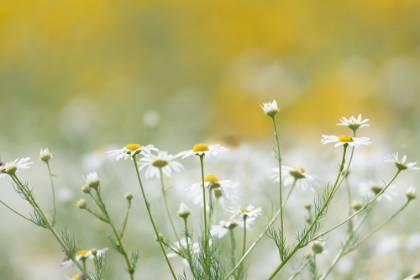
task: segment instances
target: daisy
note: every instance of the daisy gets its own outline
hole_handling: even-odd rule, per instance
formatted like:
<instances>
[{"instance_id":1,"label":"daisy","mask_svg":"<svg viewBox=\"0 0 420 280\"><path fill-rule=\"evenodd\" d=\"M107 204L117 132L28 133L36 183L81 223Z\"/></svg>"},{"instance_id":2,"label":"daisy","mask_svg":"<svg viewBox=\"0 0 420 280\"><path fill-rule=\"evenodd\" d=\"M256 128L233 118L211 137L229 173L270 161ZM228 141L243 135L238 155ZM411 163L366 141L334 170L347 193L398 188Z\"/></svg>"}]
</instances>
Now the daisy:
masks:
<instances>
[{"instance_id":1,"label":"daisy","mask_svg":"<svg viewBox=\"0 0 420 280\"><path fill-rule=\"evenodd\" d=\"M189 238L187 239L185 238L180 240L180 242L176 241L175 243L174 241L174 248L173 248L175 252L168 253L167 256L170 257L180 256L184 259L188 258L187 257L186 253L187 253L188 248L192 254L200 252L199 251L199 245L197 241L193 243L191 239ZM188 239L188 244L187 242Z\"/></svg>"},{"instance_id":2,"label":"daisy","mask_svg":"<svg viewBox=\"0 0 420 280\"><path fill-rule=\"evenodd\" d=\"M285 186L292 185L295 180L297 185L299 185L305 191L308 187L311 191L315 190L311 187L315 185L319 186L316 180L315 176L306 173L306 169L300 166L295 166L291 167L287 166L282 166L282 170L283 182ZM272 170L274 174L270 177L276 182L279 182L279 168L273 168Z\"/></svg>"},{"instance_id":3,"label":"daisy","mask_svg":"<svg viewBox=\"0 0 420 280\"><path fill-rule=\"evenodd\" d=\"M218 144L214 145L208 145L203 143L199 143L194 145L192 150L189 150L178 153L175 157L182 156L182 159L195 155L202 156L206 156L210 157L220 153L223 153L228 151L228 149Z\"/></svg>"},{"instance_id":4,"label":"daisy","mask_svg":"<svg viewBox=\"0 0 420 280\"><path fill-rule=\"evenodd\" d=\"M85 179L86 185L87 186L91 188L92 188L96 189L99 185L100 184L100 180L96 172L92 172L87 175Z\"/></svg>"},{"instance_id":5,"label":"daisy","mask_svg":"<svg viewBox=\"0 0 420 280\"><path fill-rule=\"evenodd\" d=\"M419 167L415 167L413 166L417 164L417 162L414 162L406 163L407 156L405 154L403 157L401 160L402 161L399 161L398 156L398 152L395 154L389 155L385 157L385 162L390 162L394 163L399 170L399 171L408 169L411 170L415 170L415 171L419 170Z\"/></svg>"},{"instance_id":6,"label":"daisy","mask_svg":"<svg viewBox=\"0 0 420 280\"><path fill-rule=\"evenodd\" d=\"M142 146L139 144L127 144L124 148L116 150L107 151L108 157L116 156L116 160L121 160L119 159L124 158L125 160L138 154L140 154L144 156L148 154L151 154L151 151L155 151L158 152L158 149L156 148L152 145Z\"/></svg>"},{"instance_id":7,"label":"daisy","mask_svg":"<svg viewBox=\"0 0 420 280\"><path fill-rule=\"evenodd\" d=\"M322 135L321 143L323 144L332 143L336 143L335 147L347 145L353 147L358 147L361 145L368 145L372 144L369 141L371 140L367 137L353 137L346 135L335 136L333 135Z\"/></svg>"},{"instance_id":8,"label":"daisy","mask_svg":"<svg viewBox=\"0 0 420 280\"><path fill-rule=\"evenodd\" d=\"M273 117L281 110L279 109L278 108L277 103L274 99L273 102L263 103L264 104L260 107L263 109L264 113L265 114L271 117Z\"/></svg>"},{"instance_id":9,"label":"daisy","mask_svg":"<svg viewBox=\"0 0 420 280\"><path fill-rule=\"evenodd\" d=\"M50 153L48 148L42 149L41 147L40 154L40 160L41 160L47 163L52 157L53 157L51 151Z\"/></svg>"},{"instance_id":10,"label":"daisy","mask_svg":"<svg viewBox=\"0 0 420 280\"><path fill-rule=\"evenodd\" d=\"M185 219L186 218L191 214L191 211L187 205L183 203L181 203L180 206L179 210L177 211L177 215L180 217Z\"/></svg>"},{"instance_id":11,"label":"daisy","mask_svg":"<svg viewBox=\"0 0 420 280\"><path fill-rule=\"evenodd\" d=\"M406 193L406 197L410 200L415 199L416 197L416 189L412 186L411 186L407 189Z\"/></svg>"},{"instance_id":12,"label":"daisy","mask_svg":"<svg viewBox=\"0 0 420 280\"><path fill-rule=\"evenodd\" d=\"M139 171L146 167L146 178L154 178L152 177L160 178L160 170L162 170L163 174L170 178L172 171L179 172L184 168L182 164L178 162L173 160L176 157L168 154L166 151L159 151L157 155L148 154L141 158L139 162Z\"/></svg>"},{"instance_id":13,"label":"daisy","mask_svg":"<svg viewBox=\"0 0 420 280\"><path fill-rule=\"evenodd\" d=\"M93 259L94 257L93 253L92 255L92 250L81 250L77 252L75 256L76 260L79 261L85 259ZM64 268L68 267L72 264L74 263L72 261L67 255L63 260L61 264L61 267ZM105 253L108 249L109 248L104 248L100 250L97 250L97 256L99 256Z\"/></svg>"},{"instance_id":14,"label":"daisy","mask_svg":"<svg viewBox=\"0 0 420 280\"><path fill-rule=\"evenodd\" d=\"M31 159L28 157L20 159L18 158L11 162L5 163L0 162L0 178L5 177L7 173L8 174L12 175L16 173L19 169L28 169L30 164L32 164L32 162L27 162Z\"/></svg>"},{"instance_id":15,"label":"daisy","mask_svg":"<svg viewBox=\"0 0 420 280\"><path fill-rule=\"evenodd\" d=\"M207 174L204 178L205 189L208 191L210 190L214 200L218 200L220 204L222 204L225 208L227 201L235 202L237 198L240 194L236 187L240 184L237 182L233 182L230 180L225 180L221 181L213 174ZM192 199L195 204L203 204L202 189L202 182L197 182L187 189L187 196Z\"/></svg>"},{"instance_id":16,"label":"daisy","mask_svg":"<svg viewBox=\"0 0 420 280\"><path fill-rule=\"evenodd\" d=\"M383 187L370 180L369 181L365 181L360 183L359 186L359 191L362 195L371 194L368 196L376 196L379 192L383 190ZM382 197L389 201L393 201L391 200L398 195L397 190L396 192L397 187L393 185L391 185L386 189L384 193L377 198L377 201L381 201Z\"/></svg>"},{"instance_id":17,"label":"daisy","mask_svg":"<svg viewBox=\"0 0 420 280\"><path fill-rule=\"evenodd\" d=\"M352 116L348 119L347 119L344 117L341 118L340 121L341 122L336 125L346 126L355 131L359 128L370 126L370 125L366 123L370 120L368 119L362 120L362 116L360 113L359 115L357 118L357 119L353 116Z\"/></svg>"},{"instance_id":18,"label":"daisy","mask_svg":"<svg viewBox=\"0 0 420 280\"><path fill-rule=\"evenodd\" d=\"M262 210L260 207L256 208L252 205L250 205L245 208L237 207L238 208L230 207L230 209L228 211L235 214L231 218L231 219L235 217L236 216L238 217L239 221L243 222L245 217L247 217L247 220L251 218L251 219L255 219L259 216L261 215Z\"/></svg>"},{"instance_id":19,"label":"daisy","mask_svg":"<svg viewBox=\"0 0 420 280\"><path fill-rule=\"evenodd\" d=\"M213 225L210 231L211 236L216 236L219 238L221 238L229 232L229 230L232 230L238 226L244 227L244 223L235 218L231 218L231 219L222 220L218 225ZM255 218L251 218L246 220L246 228L247 230L251 230L251 229L250 225L254 222Z\"/></svg>"}]
</instances>

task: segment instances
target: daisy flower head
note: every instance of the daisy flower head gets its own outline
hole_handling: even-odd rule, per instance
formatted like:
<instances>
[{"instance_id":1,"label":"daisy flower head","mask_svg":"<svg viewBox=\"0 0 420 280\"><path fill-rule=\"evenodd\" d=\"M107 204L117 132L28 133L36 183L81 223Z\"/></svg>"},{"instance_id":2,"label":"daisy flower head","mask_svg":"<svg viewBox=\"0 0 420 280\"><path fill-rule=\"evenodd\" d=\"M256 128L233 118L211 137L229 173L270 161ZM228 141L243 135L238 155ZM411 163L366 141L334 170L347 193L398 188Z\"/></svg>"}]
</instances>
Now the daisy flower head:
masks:
<instances>
[{"instance_id":1,"label":"daisy flower head","mask_svg":"<svg viewBox=\"0 0 420 280\"><path fill-rule=\"evenodd\" d=\"M237 207L238 208L230 207L230 208L229 212L234 213L234 216L231 217L231 219L235 217L236 216L238 217L239 221L243 222L246 216L247 219L255 219L259 216L261 215L262 210L260 207L256 208L252 205L250 205L245 208Z\"/></svg>"},{"instance_id":2,"label":"daisy flower head","mask_svg":"<svg viewBox=\"0 0 420 280\"><path fill-rule=\"evenodd\" d=\"M406 193L406 197L410 200L415 199L416 197L416 189L412 186L411 186L407 189Z\"/></svg>"},{"instance_id":3,"label":"daisy flower head","mask_svg":"<svg viewBox=\"0 0 420 280\"><path fill-rule=\"evenodd\" d=\"M229 230L232 230L241 223L236 219L225 219L227 220L223 220L217 225L213 225L210 231L210 233L212 236L216 236L219 238L221 238L229 232Z\"/></svg>"},{"instance_id":4,"label":"daisy flower head","mask_svg":"<svg viewBox=\"0 0 420 280\"><path fill-rule=\"evenodd\" d=\"M175 252L168 253L167 256L170 257L180 256L184 259L186 259L188 250L193 254L199 252L199 245L197 241L193 243L191 239L188 237L189 238L184 238L179 241L174 242L174 248L173 248Z\"/></svg>"},{"instance_id":5,"label":"daisy flower head","mask_svg":"<svg viewBox=\"0 0 420 280\"><path fill-rule=\"evenodd\" d=\"M178 153L175 157L182 156L182 159L195 155L202 156L206 156L210 157L216 155L220 153L224 153L228 151L228 149L218 144L214 145L209 145L202 143L198 143L193 146L192 150L189 150Z\"/></svg>"},{"instance_id":6,"label":"daisy flower head","mask_svg":"<svg viewBox=\"0 0 420 280\"><path fill-rule=\"evenodd\" d=\"M379 185L374 182L369 180L370 181L365 181L360 183L359 186L359 191L362 195L366 196L367 193L370 197L378 195L383 189L384 187ZM391 200L398 195L397 190L396 192L397 187L393 185L390 185L377 199L377 201L380 201L384 196L384 198L389 201L393 201Z\"/></svg>"},{"instance_id":7,"label":"daisy flower head","mask_svg":"<svg viewBox=\"0 0 420 280\"><path fill-rule=\"evenodd\" d=\"M93 173L89 173L84 179L86 183L85 186L87 186L91 188L97 189L100 183L100 179L97 174L96 172L91 172Z\"/></svg>"},{"instance_id":8,"label":"daisy flower head","mask_svg":"<svg viewBox=\"0 0 420 280\"><path fill-rule=\"evenodd\" d=\"M354 137L346 135L335 136L333 135L322 135L321 143L323 144L332 143L336 143L335 146L336 147L347 145L351 147L355 147L357 148L362 145L371 145L370 139L367 137Z\"/></svg>"},{"instance_id":9,"label":"daisy flower head","mask_svg":"<svg viewBox=\"0 0 420 280\"><path fill-rule=\"evenodd\" d=\"M181 203L180 206L179 210L177 211L177 215L182 218L186 219L191 213L191 211L187 205L183 203Z\"/></svg>"},{"instance_id":10,"label":"daisy flower head","mask_svg":"<svg viewBox=\"0 0 420 280\"><path fill-rule=\"evenodd\" d=\"M157 155L152 154L147 154L139 160L139 170L146 168L146 178L154 178L152 177L160 178L160 170L166 177L171 177L172 171L179 172L184 168L182 164L174 160L175 156L169 154L165 151L159 151Z\"/></svg>"},{"instance_id":11,"label":"daisy flower head","mask_svg":"<svg viewBox=\"0 0 420 280\"><path fill-rule=\"evenodd\" d=\"M281 110L279 109L278 108L277 103L274 99L273 102L263 103L264 104L260 107L263 109L264 113L265 114L271 117L273 117Z\"/></svg>"},{"instance_id":12,"label":"daisy flower head","mask_svg":"<svg viewBox=\"0 0 420 280\"><path fill-rule=\"evenodd\" d=\"M309 189L314 192L313 186L319 186L318 182L316 181L316 177L307 173L306 174L306 169L300 166L296 166L291 167L287 166L282 166L282 170L283 182L285 186L291 186L296 180L296 184L300 186L304 190ZM271 177L275 182L279 182L280 178L279 177L279 168L272 168L273 174Z\"/></svg>"},{"instance_id":13,"label":"daisy flower head","mask_svg":"<svg viewBox=\"0 0 420 280\"><path fill-rule=\"evenodd\" d=\"M40 160L44 161L44 162L48 163L49 160L53 157L51 152L50 152L48 148L42 149L41 147L40 154Z\"/></svg>"},{"instance_id":14,"label":"daisy flower head","mask_svg":"<svg viewBox=\"0 0 420 280\"><path fill-rule=\"evenodd\" d=\"M238 182L234 182L230 180L224 180L220 181L215 175L210 173L204 177L204 183L206 191L211 192L212 197L225 207L228 201L235 202L240 194L236 187L240 184ZM195 204L199 204L203 205L202 188L202 182L197 182L187 189L187 196L192 199Z\"/></svg>"},{"instance_id":15,"label":"daisy flower head","mask_svg":"<svg viewBox=\"0 0 420 280\"><path fill-rule=\"evenodd\" d=\"M356 119L354 116L352 116L348 119L347 119L344 117L341 118L339 123L336 125L345 126L346 126L353 130L355 132L357 129L365 127L370 126L370 125L366 123L370 120L368 119L366 119L362 120L362 116L360 113L359 115Z\"/></svg>"},{"instance_id":16,"label":"daisy flower head","mask_svg":"<svg viewBox=\"0 0 420 280\"><path fill-rule=\"evenodd\" d=\"M401 160L398 159L398 152L395 154L389 155L385 157L385 162L391 162L395 164L399 171L406 170L412 170L416 171L419 170L419 167L415 167L414 165L418 164L415 162L406 163L407 156L405 154Z\"/></svg>"},{"instance_id":17,"label":"daisy flower head","mask_svg":"<svg viewBox=\"0 0 420 280\"><path fill-rule=\"evenodd\" d=\"M108 151L106 152L109 158L110 157L116 156L116 160L120 160L122 157L125 160L129 158L133 158L135 155L140 154L144 156L148 154L151 154L151 151L155 151L158 152L158 149L156 148L152 145L141 146L140 144L127 144L126 146L121 149L114 150Z\"/></svg>"},{"instance_id":18,"label":"daisy flower head","mask_svg":"<svg viewBox=\"0 0 420 280\"><path fill-rule=\"evenodd\" d=\"M20 169L28 169L30 164L32 164L32 162L27 162L31 159L28 157L20 159L18 158L11 162L4 163L0 162L0 178L4 177L7 175L5 174L13 175Z\"/></svg>"},{"instance_id":19,"label":"daisy flower head","mask_svg":"<svg viewBox=\"0 0 420 280\"><path fill-rule=\"evenodd\" d=\"M78 262L79 261L83 259L93 259L94 257L94 255L92 253L93 248L92 250L81 250L76 253L75 258ZM65 268L70 266L74 263L73 262L67 255L63 260L60 267ZM109 248L102 248L104 249L96 250L96 255L99 256L105 253L108 249Z\"/></svg>"}]
</instances>

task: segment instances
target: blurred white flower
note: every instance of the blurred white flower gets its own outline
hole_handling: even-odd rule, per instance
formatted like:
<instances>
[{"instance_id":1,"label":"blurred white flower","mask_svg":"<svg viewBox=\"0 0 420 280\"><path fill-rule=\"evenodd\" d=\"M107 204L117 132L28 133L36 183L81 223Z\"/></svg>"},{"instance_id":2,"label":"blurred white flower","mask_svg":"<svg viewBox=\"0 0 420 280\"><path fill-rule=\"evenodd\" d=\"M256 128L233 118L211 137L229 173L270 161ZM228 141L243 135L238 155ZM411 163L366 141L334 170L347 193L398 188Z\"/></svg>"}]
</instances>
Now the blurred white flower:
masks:
<instances>
[{"instance_id":1,"label":"blurred white flower","mask_svg":"<svg viewBox=\"0 0 420 280\"><path fill-rule=\"evenodd\" d=\"M209 233L213 236L217 236L218 238L222 238L229 230L233 230L238 225L243 228L244 227L244 223L239 221L239 220L233 218L233 219L222 220L218 225L213 225ZM246 219L246 230L251 230L251 227L250 227L253 223L255 219L256 218Z\"/></svg>"},{"instance_id":2,"label":"blurred white flower","mask_svg":"<svg viewBox=\"0 0 420 280\"><path fill-rule=\"evenodd\" d=\"M273 102L263 103L264 104L260 107L263 109L264 113L265 114L271 117L275 116L280 110L278 108L277 103L274 99Z\"/></svg>"},{"instance_id":3,"label":"blurred white flower","mask_svg":"<svg viewBox=\"0 0 420 280\"><path fill-rule=\"evenodd\" d=\"M370 181L364 181L359 184L359 191L362 196L364 196L368 195L369 197L373 197L377 195L380 191L382 191L383 187L373 181L369 180ZM393 185L390 185L385 191L382 195L377 198L377 201L380 201L383 197L389 201L392 201L393 197L396 197L398 194L397 190L396 192L397 187Z\"/></svg>"},{"instance_id":4,"label":"blurred white flower","mask_svg":"<svg viewBox=\"0 0 420 280\"><path fill-rule=\"evenodd\" d=\"M417 162L414 162L406 163L407 156L405 154L403 157L400 162L399 158L398 160L398 152L395 154L389 155L385 157L385 162L390 162L394 163L397 168L401 171L401 170L405 170L407 169L416 171L420 169L419 167L415 167L413 166L417 164Z\"/></svg>"},{"instance_id":5,"label":"blurred white flower","mask_svg":"<svg viewBox=\"0 0 420 280\"><path fill-rule=\"evenodd\" d=\"M127 144L124 148L115 150L108 151L106 152L109 158L110 157L115 156L116 160L120 160L122 158L126 159L131 158L135 155L140 154L144 156L148 154L151 154L151 151L155 151L158 152L158 149L156 148L152 145L142 146L139 144Z\"/></svg>"},{"instance_id":6,"label":"blurred white flower","mask_svg":"<svg viewBox=\"0 0 420 280\"><path fill-rule=\"evenodd\" d=\"M366 123L370 120L368 119L366 119L362 120L362 116L360 113L359 115L357 118L357 119L353 116L352 116L348 119L347 119L344 117L341 118L339 123L336 125L346 126L353 130L354 131L358 129L359 128L370 126L370 125Z\"/></svg>"},{"instance_id":7,"label":"blurred white flower","mask_svg":"<svg viewBox=\"0 0 420 280\"><path fill-rule=\"evenodd\" d=\"M228 149L218 144L214 145L208 145L203 143L199 143L194 145L192 150L189 150L181 152L176 155L176 157L182 156L182 159L195 155L199 155L200 156L202 155L210 157L216 155L220 153L224 153L228 151Z\"/></svg>"},{"instance_id":8,"label":"blurred white flower","mask_svg":"<svg viewBox=\"0 0 420 280\"><path fill-rule=\"evenodd\" d=\"M370 145L370 139L367 137L353 137L346 135L335 136L333 135L322 135L321 143L323 144L332 143L336 143L334 147L342 146L346 144L347 144L351 147L358 147L361 145Z\"/></svg>"},{"instance_id":9,"label":"blurred white flower","mask_svg":"<svg viewBox=\"0 0 420 280\"><path fill-rule=\"evenodd\" d=\"M92 255L92 250L81 250L77 252L75 256L76 260L79 261L82 259L93 259L94 257L93 253ZM64 268L68 267L73 264L72 260L68 257L66 256L63 260L61 264L61 267ZM109 248L102 248L104 249L97 250L97 256L99 256L105 253L108 249Z\"/></svg>"},{"instance_id":10,"label":"blurred white flower","mask_svg":"<svg viewBox=\"0 0 420 280\"><path fill-rule=\"evenodd\" d=\"M149 110L145 112L143 116L143 122L146 126L153 127L157 125L160 120L160 116L158 112L154 110Z\"/></svg>"},{"instance_id":11,"label":"blurred white flower","mask_svg":"<svg viewBox=\"0 0 420 280\"><path fill-rule=\"evenodd\" d=\"M230 207L229 212L234 213L234 216L231 217L232 220L234 217L238 217L239 221L243 222L245 216L246 218L247 216L247 221L250 219L255 219L259 216L261 215L262 210L260 207L256 208L252 205L249 205L245 208L241 208L240 206L236 208L232 207Z\"/></svg>"},{"instance_id":12,"label":"blurred white flower","mask_svg":"<svg viewBox=\"0 0 420 280\"><path fill-rule=\"evenodd\" d=\"M200 250L198 242L191 243L193 241L189 238L187 239L185 238L180 240L180 242L176 241L175 243L174 241L174 247L172 252L167 254L167 257L173 257L180 256L183 260L184 264L188 266L187 258L188 256L188 250L190 251L191 255L193 254L197 254ZM188 243L187 242L188 239Z\"/></svg>"},{"instance_id":13,"label":"blurred white flower","mask_svg":"<svg viewBox=\"0 0 420 280\"><path fill-rule=\"evenodd\" d=\"M172 171L179 172L184 168L182 164L178 162L173 160L176 157L168 154L166 151L159 151L157 155L151 154L147 154L139 160L139 170L146 168L146 178L154 178L152 177L160 178L160 170L162 170L163 174L170 178Z\"/></svg>"},{"instance_id":14,"label":"blurred white flower","mask_svg":"<svg viewBox=\"0 0 420 280\"><path fill-rule=\"evenodd\" d=\"M316 180L315 176L306 173L306 169L300 166L295 166L291 167L287 166L282 166L283 185L287 186L291 186L296 179L296 185L299 185L305 191L308 187L311 191L315 191L312 186L320 186ZM272 168L273 174L271 177L275 182L279 182L279 168Z\"/></svg>"},{"instance_id":15,"label":"blurred white flower","mask_svg":"<svg viewBox=\"0 0 420 280\"><path fill-rule=\"evenodd\" d=\"M22 158L20 159L18 158L11 162L4 163L0 162L0 178L2 178L6 176L6 174L13 174L19 171L19 169L28 169L30 164L32 164L32 162L28 162L30 159L30 157L25 157L27 158Z\"/></svg>"},{"instance_id":16,"label":"blurred white flower","mask_svg":"<svg viewBox=\"0 0 420 280\"><path fill-rule=\"evenodd\" d=\"M45 161L43 162L47 162L53 157L51 152L50 152L48 148L42 149L41 147L40 154L40 160Z\"/></svg>"}]
</instances>

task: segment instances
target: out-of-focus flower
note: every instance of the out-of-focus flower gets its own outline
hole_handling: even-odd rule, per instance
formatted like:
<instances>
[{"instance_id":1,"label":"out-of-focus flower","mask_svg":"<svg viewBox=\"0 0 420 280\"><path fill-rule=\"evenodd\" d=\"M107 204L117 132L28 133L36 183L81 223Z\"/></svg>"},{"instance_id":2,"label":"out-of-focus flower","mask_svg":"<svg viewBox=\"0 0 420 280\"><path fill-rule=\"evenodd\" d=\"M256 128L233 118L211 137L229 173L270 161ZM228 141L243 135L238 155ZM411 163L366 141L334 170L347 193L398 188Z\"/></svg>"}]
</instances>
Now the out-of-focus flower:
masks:
<instances>
[{"instance_id":1,"label":"out-of-focus flower","mask_svg":"<svg viewBox=\"0 0 420 280\"><path fill-rule=\"evenodd\" d=\"M158 124L160 120L160 116L158 112L154 110L149 110L145 112L143 116L143 122L146 126L150 127L154 127Z\"/></svg>"},{"instance_id":2,"label":"out-of-focus flower","mask_svg":"<svg viewBox=\"0 0 420 280\"><path fill-rule=\"evenodd\" d=\"M287 166L282 166L282 170L283 184L286 186L291 186L296 179L296 185L299 185L304 191L308 188L314 192L313 186L317 186L319 185L316 180L314 176L306 173L306 169L300 166L295 166L291 167ZM273 174L271 177L275 182L279 182L279 168L272 168Z\"/></svg>"},{"instance_id":3,"label":"out-of-focus flower","mask_svg":"<svg viewBox=\"0 0 420 280\"><path fill-rule=\"evenodd\" d=\"M28 157L20 159L18 158L11 162L4 163L0 163L0 178L5 177L7 173L8 174L12 175L19 171L21 169L28 169L30 164L32 164L32 162L27 162L31 159Z\"/></svg>"},{"instance_id":4,"label":"out-of-focus flower","mask_svg":"<svg viewBox=\"0 0 420 280\"><path fill-rule=\"evenodd\" d=\"M359 186L359 190L361 195L366 196L367 193L371 198L371 196L375 196L384 188L374 182L369 180L370 181L365 181L360 183ZM396 186L392 185L386 189L384 193L377 198L377 201L380 201L383 197L389 201L392 201L393 197L396 197L398 194L396 190Z\"/></svg>"},{"instance_id":5,"label":"out-of-focus flower","mask_svg":"<svg viewBox=\"0 0 420 280\"><path fill-rule=\"evenodd\" d=\"M182 203L181 202L179 210L177 211L177 215L180 216L180 217L185 219L186 218L190 215L191 211L186 204Z\"/></svg>"},{"instance_id":6,"label":"out-of-focus flower","mask_svg":"<svg viewBox=\"0 0 420 280\"><path fill-rule=\"evenodd\" d=\"M53 157L51 152L50 152L48 148L42 149L41 147L40 154L40 160L44 161L44 162L48 163L51 158Z\"/></svg>"},{"instance_id":7,"label":"out-of-focus flower","mask_svg":"<svg viewBox=\"0 0 420 280\"><path fill-rule=\"evenodd\" d=\"M263 109L264 113L265 114L271 117L273 117L281 110L279 109L278 108L277 103L274 99L273 102L263 103L264 104L260 107Z\"/></svg>"},{"instance_id":8,"label":"out-of-focus flower","mask_svg":"<svg viewBox=\"0 0 420 280\"><path fill-rule=\"evenodd\" d=\"M198 143L193 146L192 150L189 150L181 152L176 155L176 157L181 156L182 156L182 159L195 155L202 156L202 155L210 157L216 155L220 153L224 153L228 151L228 149L218 144L214 145L209 145L202 143Z\"/></svg>"},{"instance_id":9,"label":"out-of-focus flower","mask_svg":"<svg viewBox=\"0 0 420 280\"><path fill-rule=\"evenodd\" d=\"M391 162L395 164L395 165L400 171L403 170L409 169L410 170L414 170L416 171L420 169L419 167L417 167L413 166L417 164L417 162L414 162L406 163L407 156L405 154L401 160L398 159L398 152L395 154L389 155L385 157L385 162Z\"/></svg>"},{"instance_id":10,"label":"out-of-focus flower","mask_svg":"<svg viewBox=\"0 0 420 280\"><path fill-rule=\"evenodd\" d=\"M342 146L346 144L350 146L351 147L358 147L361 145L370 145L370 139L367 137L354 137L346 135L335 136L333 135L322 135L321 143L323 144L332 143L336 143L334 147Z\"/></svg>"},{"instance_id":11,"label":"out-of-focus flower","mask_svg":"<svg viewBox=\"0 0 420 280\"><path fill-rule=\"evenodd\" d=\"M173 257L180 256L183 260L184 264L188 266L187 257L188 259L188 249L190 252L192 256L192 254L196 254L200 251L198 242L191 243L193 242L190 238L186 239L186 238L183 239L179 241L181 242L174 242L174 248L176 252L172 252L167 254L168 257ZM187 242L188 239L188 243Z\"/></svg>"},{"instance_id":12,"label":"out-of-focus flower","mask_svg":"<svg viewBox=\"0 0 420 280\"><path fill-rule=\"evenodd\" d=\"M412 186L411 186L407 189L406 193L406 197L410 200L415 199L416 197L416 189Z\"/></svg>"},{"instance_id":13,"label":"out-of-focus flower","mask_svg":"<svg viewBox=\"0 0 420 280\"><path fill-rule=\"evenodd\" d=\"M93 259L94 257L93 253L92 255L92 250L81 250L77 252L75 256L76 260L79 261L83 259ZM60 267L65 268L73 264L72 260L68 257L66 256L63 260ZM104 249L97 250L97 256L99 256L105 253L108 249L109 248L102 248Z\"/></svg>"},{"instance_id":14,"label":"out-of-focus flower","mask_svg":"<svg viewBox=\"0 0 420 280\"><path fill-rule=\"evenodd\" d=\"M153 177L160 178L160 170L162 170L163 174L169 177L171 176L172 171L179 172L184 168L182 164L174 160L175 156L169 154L165 151L159 151L157 155L151 154L147 154L139 160L139 170L146 168L146 178L151 178Z\"/></svg>"},{"instance_id":15,"label":"out-of-focus flower","mask_svg":"<svg viewBox=\"0 0 420 280\"><path fill-rule=\"evenodd\" d=\"M151 151L155 151L158 152L158 149L156 148L152 145L142 146L139 144L127 144L124 148L115 150L108 151L106 152L109 158L110 157L115 156L116 160L120 160L122 158L126 159L131 158L135 155L140 154L144 156L148 154L151 154Z\"/></svg>"},{"instance_id":16,"label":"out-of-focus flower","mask_svg":"<svg viewBox=\"0 0 420 280\"><path fill-rule=\"evenodd\" d=\"M356 119L354 116L352 116L348 119L347 119L344 117L341 118L339 123L336 125L346 126L355 131L359 128L370 126L370 125L366 123L370 120L368 119L366 119L362 120L362 116L360 113L359 115Z\"/></svg>"},{"instance_id":17,"label":"out-of-focus flower","mask_svg":"<svg viewBox=\"0 0 420 280\"><path fill-rule=\"evenodd\" d=\"M245 217L248 219L255 219L259 216L261 215L262 210L260 207L256 208L252 205L249 205L245 208L241 208L240 206L236 208L232 207L231 206L229 210L228 211L235 214L234 215L231 219L237 216L239 220L239 221L243 222Z\"/></svg>"},{"instance_id":18,"label":"out-of-focus flower","mask_svg":"<svg viewBox=\"0 0 420 280\"><path fill-rule=\"evenodd\" d=\"M240 194L236 187L240 184L237 182L233 182L230 180L224 180L220 181L214 174L207 174L204 178L204 182L206 191L210 191L212 196L214 200L216 200L225 207L228 201L235 202ZM198 182L193 185L187 189L187 196L192 199L195 204L203 204L202 183Z\"/></svg>"}]
</instances>

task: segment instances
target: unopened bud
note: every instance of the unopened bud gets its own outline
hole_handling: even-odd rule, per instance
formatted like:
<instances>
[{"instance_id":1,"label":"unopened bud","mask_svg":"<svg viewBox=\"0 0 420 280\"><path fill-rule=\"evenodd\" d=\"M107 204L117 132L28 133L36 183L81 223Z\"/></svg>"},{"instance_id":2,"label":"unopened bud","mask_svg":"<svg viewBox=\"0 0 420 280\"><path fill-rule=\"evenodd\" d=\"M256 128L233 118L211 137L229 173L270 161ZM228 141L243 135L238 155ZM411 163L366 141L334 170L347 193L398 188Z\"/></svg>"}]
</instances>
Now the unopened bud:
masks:
<instances>
[{"instance_id":1,"label":"unopened bud","mask_svg":"<svg viewBox=\"0 0 420 280\"><path fill-rule=\"evenodd\" d=\"M406 192L406 197L410 200L415 199L416 197L416 189L412 186L410 186Z\"/></svg>"},{"instance_id":2,"label":"unopened bud","mask_svg":"<svg viewBox=\"0 0 420 280\"><path fill-rule=\"evenodd\" d=\"M81 209L87 208L86 207L86 200L84 199L80 199L77 203L77 207Z\"/></svg>"},{"instance_id":3,"label":"unopened bud","mask_svg":"<svg viewBox=\"0 0 420 280\"><path fill-rule=\"evenodd\" d=\"M133 198L133 193L131 192L127 192L125 196L128 201L131 201Z\"/></svg>"}]
</instances>

